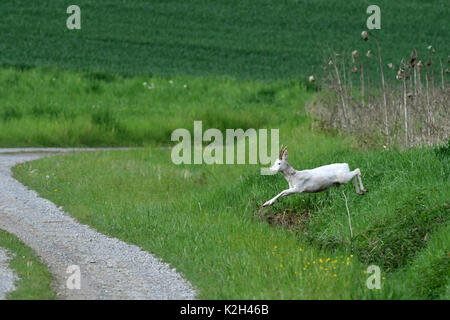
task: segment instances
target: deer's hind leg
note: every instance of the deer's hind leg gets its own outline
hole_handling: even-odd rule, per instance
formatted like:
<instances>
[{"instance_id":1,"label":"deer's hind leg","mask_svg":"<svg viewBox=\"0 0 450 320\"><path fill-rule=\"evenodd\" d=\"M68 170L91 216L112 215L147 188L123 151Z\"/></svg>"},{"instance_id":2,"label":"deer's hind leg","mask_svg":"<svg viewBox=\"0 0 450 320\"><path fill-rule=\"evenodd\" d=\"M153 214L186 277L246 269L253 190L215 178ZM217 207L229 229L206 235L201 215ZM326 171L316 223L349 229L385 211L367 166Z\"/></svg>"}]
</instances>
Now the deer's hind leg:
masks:
<instances>
[{"instance_id":1,"label":"deer's hind leg","mask_svg":"<svg viewBox=\"0 0 450 320\"><path fill-rule=\"evenodd\" d=\"M360 169L358 168L353 171L349 173L353 176L353 180L355 187L356 193L360 194L361 195L369 191L365 189L362 183L361 174ZM359 181L359 186L358 188L358 183ZM358 178L358 181L357 180Z\"/></svg>"},{"instance_id":2,"label":"deer's hind leg","mask_svg":"<svg viewBox=\"0 0 450 320\"><path fill-rule=\"evenodd\" d=\"M369 191L365 189L362 183L361 174L360 170L358 169L360 168L356 169L359 171L358 173L357 177L358 176L359 183L361 191L365 193L366 192L367 192Z\"/></svg>"},{"instance_id":3,"label":"deer's hind leg","mask_svg":"<svg viewBox=\"0 0 450 320\"><path fill-rule=\"evenodd\" d=\"M359 168L356 169L352 171L350 171L344 172L341 176L339 183L341 184L345 184L349 182L349 181L353 179L354 187L355 185L355 190L357 194L362 195L367 191L363 186L361 178L361 173ZM359 181L359 186L358 183L358 179Z\"/></svg>"},{"instance_id":4,"label":"deer's hind leg","mask_svg":"<svg viewBox=\"0 0 450 320\"><path fill-rule=\"evenodd\" d=\"M356 174L353 178L353 180L355 188L356 193L360 195L364 194L364 192L363 192L359 189L358 184L356 178L357 180L356 176L357 176Z\"/></svg>"},{"instance_id":5,"label":"deer's hind leg","mask_svg":"<svg viewBox=\"0 0 450 320\"><path fill-rule=\"evenodd\" d=\"M354 170L347 173L346 178L344 183L346 183L350 181L352 179L355 187L355 190L357 194L362 195L364 194L365 190L362 185L362 183L358 186L357 176L358 178L360 175L360 169L358 168Z\"/></svg>"}]
</instances>

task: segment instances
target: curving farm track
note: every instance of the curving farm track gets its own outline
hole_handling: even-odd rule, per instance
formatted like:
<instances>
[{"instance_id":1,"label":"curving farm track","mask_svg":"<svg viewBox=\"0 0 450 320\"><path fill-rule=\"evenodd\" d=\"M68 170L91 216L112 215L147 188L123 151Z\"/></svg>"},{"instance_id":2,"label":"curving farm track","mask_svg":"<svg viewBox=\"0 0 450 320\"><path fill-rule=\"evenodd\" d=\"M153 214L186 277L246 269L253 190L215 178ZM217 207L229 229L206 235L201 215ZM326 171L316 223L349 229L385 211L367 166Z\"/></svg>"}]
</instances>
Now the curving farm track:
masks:
<instances>
[{"instance_id":1,"label":"curving farm track","mask_svg":"<svg viewBox=\"0 0 450 320\"><path fill-rule=\"evenodd\" d=\"M98 150L100 149L35 149L0 149L0 228L17 236L37 254L53 273L55 280L54 287L60 299L194 299L196 294L194 288L174 269L151 254L120 240L103 235L88 226L81 224L47 200L39 197L37 193L28 189L12 177L11 168L20 163L63 152ZM71 274L66 271L71 264L79 266L81 274L81 289L71 289L67 288L67 281Z\"/></svg>"}]
</instances>

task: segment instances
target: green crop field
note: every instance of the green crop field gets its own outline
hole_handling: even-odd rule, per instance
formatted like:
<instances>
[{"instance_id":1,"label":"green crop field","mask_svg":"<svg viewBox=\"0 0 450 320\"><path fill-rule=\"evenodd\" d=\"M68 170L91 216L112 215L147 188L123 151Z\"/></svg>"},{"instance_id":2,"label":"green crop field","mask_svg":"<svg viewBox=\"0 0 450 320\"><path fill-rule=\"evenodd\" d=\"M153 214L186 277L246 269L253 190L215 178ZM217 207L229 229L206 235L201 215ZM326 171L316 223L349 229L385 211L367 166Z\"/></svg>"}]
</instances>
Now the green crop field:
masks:
<instances>
[{"instance_id":1,"label":"green crop field","mask_svg":"<svg viewBox=\"0 0 450 320\"><path fill-rule=\"evenodd\" d=\"M200 75L204 76L221 75L265 80L306 77L323 62L323 56L330 48L337 51L358 49L363 52L376 49L375 44L362 41L360 37L361 30L366 29L366 8L373 3L369 1L343 1L331 3L325 0L312 1L300 0L251 0L208 1L152 0L105 1L81 0L75 2L81 9L81 30L67 30L66 25L66 9L72 2L55 0L30 2L24 0L0 2L0 63L19 67L52 66L89 71L108 71L126 75ZM450 50L448 38L448 19L450 8L445 0L422 1L418 0L406 1L381 1L381 30L376 30L383 48L386 61L396 61L408 56L414 46L422 55L429 44L435 46L440 57L446 58Z\"/></svg>"}]
</instances>

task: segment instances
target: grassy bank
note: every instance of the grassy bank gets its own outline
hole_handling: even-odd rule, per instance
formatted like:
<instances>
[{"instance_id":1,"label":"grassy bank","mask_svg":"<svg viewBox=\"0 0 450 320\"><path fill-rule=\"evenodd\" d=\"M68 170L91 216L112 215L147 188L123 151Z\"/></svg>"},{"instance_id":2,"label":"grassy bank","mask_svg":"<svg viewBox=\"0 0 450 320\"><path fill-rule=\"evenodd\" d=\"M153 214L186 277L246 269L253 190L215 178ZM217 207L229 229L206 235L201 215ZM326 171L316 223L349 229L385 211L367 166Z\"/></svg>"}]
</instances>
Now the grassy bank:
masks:
<instances>
[{"instance_id":1,"label":"grassy bank","mask_svg":"<svg viewBox=\"0 0 450 320\"><path fill-rule=\"evenodd\" d=\"M200 298L221 299L312 299L316 298L353 299L393 298L400 299L435 299L448 297L449 203L449 173L448 150L412 149L405 152L385 151L357 152L344 140L311 132L306 125L289 127L281 134L281 141L290 145L290 163L297 168L309 168L332 162L348 162L352 168L361 167L365 187L371 191L365 196L356 195L351 184L316 194L303 194L281 199L273 208L261 210L259 205L286 187L286 183L281 176L260 176L258 166L246 165L173 165L170 159L170 150L147 148L142 150L98 152L55 157L24 164L14 169L15 176L27 185L66 210L81 222L91 225L99 231L135 244L163 258L183 273L199 289ZM367 290L365 270L372 263L382 268L382 290ZM279 219L294 213L294 223L287 223L288 228L270 225L271 215ZM343 190L348 197L354 235L350 239Z\"/></svg>"},{"instance_id":2,"label":"grassy bank","mask_svg":"<svg viewBox=\"0 0 450 320\"><path fill-rule=\"evenodd\" d=\"M56 295L54 291L51 287L52 275L46 266L38 259L30 248L25 245L16 237L0 229L0 247L6 248L13 255L9 263L10 268L21 278L15 284L16 290L7 294L7 299L14 300L44 300L55 299Z\"/></svg>"}]
</instances>

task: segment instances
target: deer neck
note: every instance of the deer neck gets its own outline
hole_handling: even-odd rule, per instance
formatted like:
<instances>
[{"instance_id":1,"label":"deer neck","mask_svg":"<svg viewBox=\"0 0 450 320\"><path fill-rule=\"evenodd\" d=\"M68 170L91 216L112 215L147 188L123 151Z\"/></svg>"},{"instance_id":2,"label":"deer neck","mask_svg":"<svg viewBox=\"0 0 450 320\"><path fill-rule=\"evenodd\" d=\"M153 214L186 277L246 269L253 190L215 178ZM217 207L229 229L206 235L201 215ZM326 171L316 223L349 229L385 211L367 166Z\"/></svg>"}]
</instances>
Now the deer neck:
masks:
<instances>
[{"instance_id":1,"label":"deer neck","mask_svg":"<svg viewBox=\"0 0 450 320\"><path fill-rule=\"evenodd\" d=\"M286 162L286 167L281 172L285 178L288 182L290 184L292 183L295 176L297 172L290 164Z\"/></svg>"}]
</instances>

